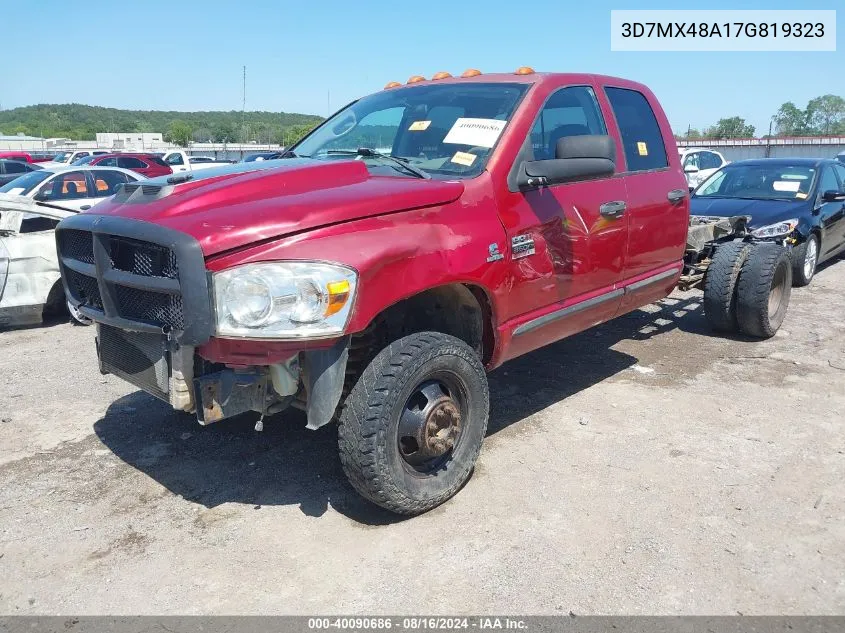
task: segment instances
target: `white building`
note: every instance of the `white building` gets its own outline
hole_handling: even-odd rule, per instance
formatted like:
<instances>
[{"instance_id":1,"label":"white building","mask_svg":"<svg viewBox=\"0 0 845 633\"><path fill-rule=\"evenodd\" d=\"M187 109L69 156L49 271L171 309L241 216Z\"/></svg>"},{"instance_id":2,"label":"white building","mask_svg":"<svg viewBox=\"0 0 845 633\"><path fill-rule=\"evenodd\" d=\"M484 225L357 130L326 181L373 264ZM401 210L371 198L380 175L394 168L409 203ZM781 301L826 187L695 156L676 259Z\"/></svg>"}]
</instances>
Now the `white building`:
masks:
<instances>
[{"instance_id":1,"label":"white building","mask_svg":"<svg viewBox=\"0 0 845 633\"><path fill-rule=\"evenodd\" d=\"M142 150L160 146L164 144L162 133L146 133L135 132L131 133L96 133L96 143L97 147L105 148Z\"/></svg>"}]
</instances>

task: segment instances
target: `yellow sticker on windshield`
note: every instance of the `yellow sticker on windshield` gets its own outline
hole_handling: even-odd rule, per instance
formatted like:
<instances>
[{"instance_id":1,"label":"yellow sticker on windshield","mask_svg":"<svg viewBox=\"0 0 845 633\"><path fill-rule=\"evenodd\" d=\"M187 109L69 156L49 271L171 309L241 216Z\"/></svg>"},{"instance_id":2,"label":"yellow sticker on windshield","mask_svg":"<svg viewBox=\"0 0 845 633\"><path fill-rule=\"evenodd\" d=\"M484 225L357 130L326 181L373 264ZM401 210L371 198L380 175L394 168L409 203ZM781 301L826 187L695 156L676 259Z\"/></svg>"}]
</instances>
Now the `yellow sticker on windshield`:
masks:
<instances>
[{"instance_id":1,"label":"yellow sticker on windshield","mask_svg":"<svg viewBox=\"0 0 845 633\"><path fill-rule=\"evenodd\" d=\"M421 120L419 121L415 121L408 127L409 131L422 131L426 130L430 126L431 122L430 120Z\"/></svg>"},{"instance_id":2,"label":"yellow sticker on windshield","mask_svg":"<svg viewBox=\"0 0 845 633\"><path fill-rule=\"evenodd\" d=\"M801 191L795 193L795 197L799 199L805 199L807 198L807 194Z\"/></svg>"},{"instance_id":3,"label":"yellow sticker on windshield","mask_svg":"<svg viewBox=\"0 0 845 633\"><path fill-rule=\"evenodd\" d=\"M468 153L457 151L450 160L451 162L466 166L471 166L477 157L475 154Z\"/></svg>"},{"instance_id":4,"label":"yellow sticker on windshield","mask_svg":"<svg viewBox=\"0 0 845 633\"><path fill-rule=\"evenodd\" d=\"M637 146L638 154L641 156L646 156L648 155L648 151L647 144L644 142L637 142Z\"/></svg>"}]
</instances>

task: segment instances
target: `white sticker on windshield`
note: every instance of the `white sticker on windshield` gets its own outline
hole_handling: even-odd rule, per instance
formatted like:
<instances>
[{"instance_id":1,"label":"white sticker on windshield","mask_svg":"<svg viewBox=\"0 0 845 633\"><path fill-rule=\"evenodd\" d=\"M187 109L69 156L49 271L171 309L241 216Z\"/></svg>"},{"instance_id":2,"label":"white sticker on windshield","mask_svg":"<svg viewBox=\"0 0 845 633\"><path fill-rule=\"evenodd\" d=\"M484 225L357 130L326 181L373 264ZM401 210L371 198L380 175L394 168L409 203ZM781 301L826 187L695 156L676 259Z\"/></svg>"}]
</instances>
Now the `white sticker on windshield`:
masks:
<instances>
[{"instance_id":1,"label":"white sticker on windshield","mask_svg":"<svg viewBox=\"0 0 845 633\"><path fill-rule=\"evenodd\" d=\"M773 182L773 188L775 191L790 192L798 192L801 184L801 182L797 181L790 181L780 180Z\"/></svg>"},{"instance_id":2,"label":"white sticker on windshield","mask_svg":"<svg viewBox=\"0 0 845 633\"><path fill-rule=\"evenodd\" d=\"M16 187L7 191L8 194L13 195L19 195L23 193L25 189L25 188L20 187Z\"/></svg>"},{"instance_id":3,"label":"white sticker on windshield","mask_svg":"<svg viewBox=\"0 0 845 633\"><path fill-rule=\"evenodd\" d=\"M458 118L443 140L444 143L467 145L488 148L492 148L505 127L506 121L494 119L468 118Z\"/></svg>"}]
</instances>

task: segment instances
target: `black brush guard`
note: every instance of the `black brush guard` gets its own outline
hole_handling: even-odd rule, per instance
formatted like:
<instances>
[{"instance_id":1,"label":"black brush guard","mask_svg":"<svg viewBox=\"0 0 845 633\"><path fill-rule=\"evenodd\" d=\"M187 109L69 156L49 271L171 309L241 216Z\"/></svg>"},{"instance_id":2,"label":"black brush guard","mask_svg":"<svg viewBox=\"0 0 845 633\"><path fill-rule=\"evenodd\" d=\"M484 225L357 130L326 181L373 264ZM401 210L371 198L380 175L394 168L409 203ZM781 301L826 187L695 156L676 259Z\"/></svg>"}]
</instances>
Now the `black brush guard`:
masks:
<instances>
[{"instance_id":1,"label":"black brush guard","mask_svg":"<svg viewBox=\"0 0 845 633\"><path fill-rule=\"evenodd\" d=\"M101 371L117 375L160 398L168 400L169 354L180 346L198 346L207 341L213 333L213 311L208 277L200 244L192 236L155 224L119 217L82 214L63 220L57 227L56 236L61 274L67 298L81 313L98 323L98 351Z\"/></svg>"}]
</instances>

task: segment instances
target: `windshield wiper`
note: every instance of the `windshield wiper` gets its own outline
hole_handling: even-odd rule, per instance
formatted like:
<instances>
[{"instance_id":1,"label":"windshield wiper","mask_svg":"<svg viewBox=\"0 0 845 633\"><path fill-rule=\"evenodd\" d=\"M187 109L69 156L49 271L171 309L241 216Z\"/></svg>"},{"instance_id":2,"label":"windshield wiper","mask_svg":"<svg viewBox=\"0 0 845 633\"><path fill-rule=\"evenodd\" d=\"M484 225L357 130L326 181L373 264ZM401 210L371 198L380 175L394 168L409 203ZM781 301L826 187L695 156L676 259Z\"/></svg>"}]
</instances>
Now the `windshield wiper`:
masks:
<instances>
[{"instance_id":1,"label":"windshield wiper","mask_svg":"<svg viewBox=\"0 0 845 633\"><path fill-rule=\"evenodd\" d=\"M431 175L421 169L409 164L408 159L391 155L381 153L371 148L362 147L355 150L327 150L326 154L337 154L356 155L364 157L381 159L395 164L416 176L423 179L431 179Z\"/></svg>"}]
</instances>

